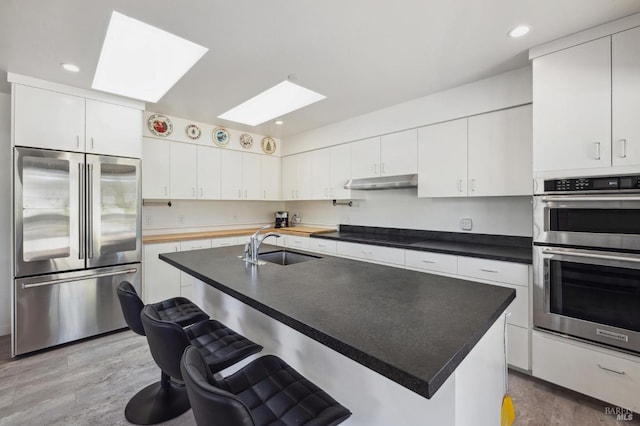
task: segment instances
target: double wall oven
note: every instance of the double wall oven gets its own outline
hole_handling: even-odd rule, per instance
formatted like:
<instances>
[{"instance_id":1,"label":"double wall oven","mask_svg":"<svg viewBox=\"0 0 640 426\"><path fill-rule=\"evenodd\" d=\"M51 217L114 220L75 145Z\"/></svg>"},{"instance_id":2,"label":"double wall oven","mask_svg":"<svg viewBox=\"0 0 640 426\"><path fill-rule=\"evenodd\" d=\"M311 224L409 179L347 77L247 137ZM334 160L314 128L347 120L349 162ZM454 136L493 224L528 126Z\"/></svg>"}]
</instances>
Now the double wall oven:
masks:
<instances>
[{"instance_id":1,"label":"double wall oven","mask_svg":"<svg viewBox=\"0 0 640 426\"><path fill-rule=\"evenodd\" d=\"M586 178L556 179L536 182L536 193L534 197L534 256L533 322L535 327L640 354L640 175Z\"/></svg>"}]
</instances>

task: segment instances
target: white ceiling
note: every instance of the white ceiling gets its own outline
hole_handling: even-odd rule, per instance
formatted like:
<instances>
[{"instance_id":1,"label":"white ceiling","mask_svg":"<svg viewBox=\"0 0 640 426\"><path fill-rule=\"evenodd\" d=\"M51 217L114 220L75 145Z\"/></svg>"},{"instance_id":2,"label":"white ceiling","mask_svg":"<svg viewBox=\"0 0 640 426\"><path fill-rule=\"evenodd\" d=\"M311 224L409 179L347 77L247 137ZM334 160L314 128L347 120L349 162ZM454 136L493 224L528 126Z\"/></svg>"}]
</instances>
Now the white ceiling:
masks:
<instances>
[{"instance_id":1,"label":"white ceiling","mask_svg":"<svg viewBox=\"0 0 640 426\"><path fill-rule=\"evenodd\" d=\"M529 47L640 11L640 0L231 0L221 1L199 0L0 0L0 71L7 71L83 88L90 87L111 12L115 10L205 46L211 50L156 104L147 104L148 110L213 124L280 137L294 134L527 65L527 51ZM297 83L327 96L326 100L285 116L283 127L268 123L254 128L217 120L218 115L294 74ZM506 32L521 22L532 26L530 34L520 39L509 39ZM59 66L62 61L77 64L82 70L77 74L68 73ZM158 67L172 58L156 58ZM6 82L0 82L0 90L10 92Z\"/></svg>"}]
</instances>

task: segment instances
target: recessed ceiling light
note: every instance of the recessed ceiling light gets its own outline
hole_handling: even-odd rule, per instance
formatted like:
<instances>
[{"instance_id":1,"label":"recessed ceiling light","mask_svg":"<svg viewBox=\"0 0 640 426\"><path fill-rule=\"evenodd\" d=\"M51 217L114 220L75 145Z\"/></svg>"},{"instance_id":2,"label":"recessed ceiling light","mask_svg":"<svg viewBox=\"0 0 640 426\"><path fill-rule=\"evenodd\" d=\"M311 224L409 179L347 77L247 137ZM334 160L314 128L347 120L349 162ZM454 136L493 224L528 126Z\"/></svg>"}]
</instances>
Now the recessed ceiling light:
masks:
<instances>
[{"instance_id":1,"label":"recessed ceiling light","mask_svg":"<svg viewBox=\"0 0 640 426\"><path fill-rule=\"evenodd\" d=\"M285 80L219 116L218 118L254 126L261 124L274 118L309 105L326 98L325 96L305 88L289 81Z\"/></svg>"},{"instance_id":2,"label":"recessed ceiling light","mask_svg":"<svg viewBox=\"0 0 640 426\"><path fill-rule=\"evenodd\" d=\"M283 125L284 121L282 120L276 120L275 123L277 125Z\"/></svg>"},{"instance_id":3,"label":"recessed ceiling light","mask_svg":"<svg viewBox=\"0 0 640 426\"><path fill-rule=\"evenodd\" d=\"M114 11L108 27L92 86L94 89L156 103L209 49L162 30Z\"/></svg>"},{"instance_id":4,"label":"recessed ceiling light","mask_svg":"<svg viewBox=\"0 0 640 426\"><path fill-rule=\"evenodd\" d=\"M76 72L76 73L80 71L79 67L73 64L69 63L62 63L61 66L64 69L71 72Z\"/></svg>"},{"instance_id":5,"label":"recessed ceiling light","mask_svg":"<svg viewBox=\"0 0 640 426\"><path fill-rule=\"evenodd\" d=\"M525 25L521 25L514 28L508 32L508 36L514 38L516 38L521 37L525 35L530 31L530 27Z\"/></svg>"}]
</instances>

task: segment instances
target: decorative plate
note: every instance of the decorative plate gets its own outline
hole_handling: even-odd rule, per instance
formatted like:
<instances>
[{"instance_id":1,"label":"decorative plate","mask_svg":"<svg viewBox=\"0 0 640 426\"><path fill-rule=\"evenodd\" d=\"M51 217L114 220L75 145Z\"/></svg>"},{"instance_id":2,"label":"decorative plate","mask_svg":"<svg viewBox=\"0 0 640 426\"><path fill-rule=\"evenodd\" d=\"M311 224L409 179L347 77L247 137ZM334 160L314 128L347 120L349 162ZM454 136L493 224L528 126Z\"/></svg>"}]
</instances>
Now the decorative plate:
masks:
<instances>
[{"instance_id":1,"label":"decorative plate","mask_svg":"<svg viewBox=\"0 0 640 426\"><path fill-rule=\"evenodd\" d=\"M229 134L227 130L221 127L217 127L213 130L212 134L212 138L215 143L220 146L225 146L228 144L230 137L229 139Z\"/></svg>"},{"instance_id":2,"label":"decorative plate","mask_svg":"<svg viewBox=\"0 0 640 426\"><path fill-rule=\"evenodd\" d=\"M201 134L201 130L198 126L194 124L189 124L185 129L187 135L190 139L195 140L200 138Z\"/></svg>"},{"instance_id":3,"label":"decorative plate","mask_svg":"<svg viewBox=\"0 0 640 426\"><path fill-rule=\"evenodd\" d=\"M147 124L149 129L154 135L158 136L165 137L171 134L173 130L173 126L171 120L167 117L163 115L159 114L154 114L149 117Z\"/></svg>"},{"instance_id":4,"label":"decorative plate","mask_svg":"<svg viewBox=\"0 0 640 426\"><path fill-rule=\"evenodd\" d=\"M272 154L275 152L276 148L276 143L274 139L270 137L266 137L262 139L261 143L261 147L264 153L268 154Z\"/></svg>"},{"instance_id":5,"label":"decorative plate","mask_svg":"<svg viewBox=\"0 0 640 426\"><path fill-rule=\"evenodd\" d=\"M253 140L251 135L245 133L240 136L240 144L243 148L247 149L251 148L253 144Z\"/></svg>"}]
</instances>

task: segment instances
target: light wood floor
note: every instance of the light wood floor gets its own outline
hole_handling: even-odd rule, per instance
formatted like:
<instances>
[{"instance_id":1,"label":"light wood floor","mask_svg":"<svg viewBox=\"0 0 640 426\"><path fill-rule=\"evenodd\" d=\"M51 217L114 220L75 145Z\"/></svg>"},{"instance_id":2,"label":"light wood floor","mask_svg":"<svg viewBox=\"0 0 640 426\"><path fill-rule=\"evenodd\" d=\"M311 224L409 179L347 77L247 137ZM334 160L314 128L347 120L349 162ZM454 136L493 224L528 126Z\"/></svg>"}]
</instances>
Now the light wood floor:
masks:
<instances>
[{"instance_id":1,"label":"light wood floor","mask_svg":"<svg viewBox=\"0 0 640 426\"><path fill-rule=\"evenodd\" d=\"M159 379L159 370L151 358L145 338L126 330L14 359L10 357L10 336L0 337L0 425L123 425L128 423L124 417L124 408L127 402L137 391ZM640 415L636 415L633 421L616 422L615 418L605 414L606 404L516 372L510 372L509 384L516 411L515 426L537 426L556 425L560 426L623 425L640 425ZM189 411L165 425L195 425L193 414Z\"/></svg>"}]
</instances>

